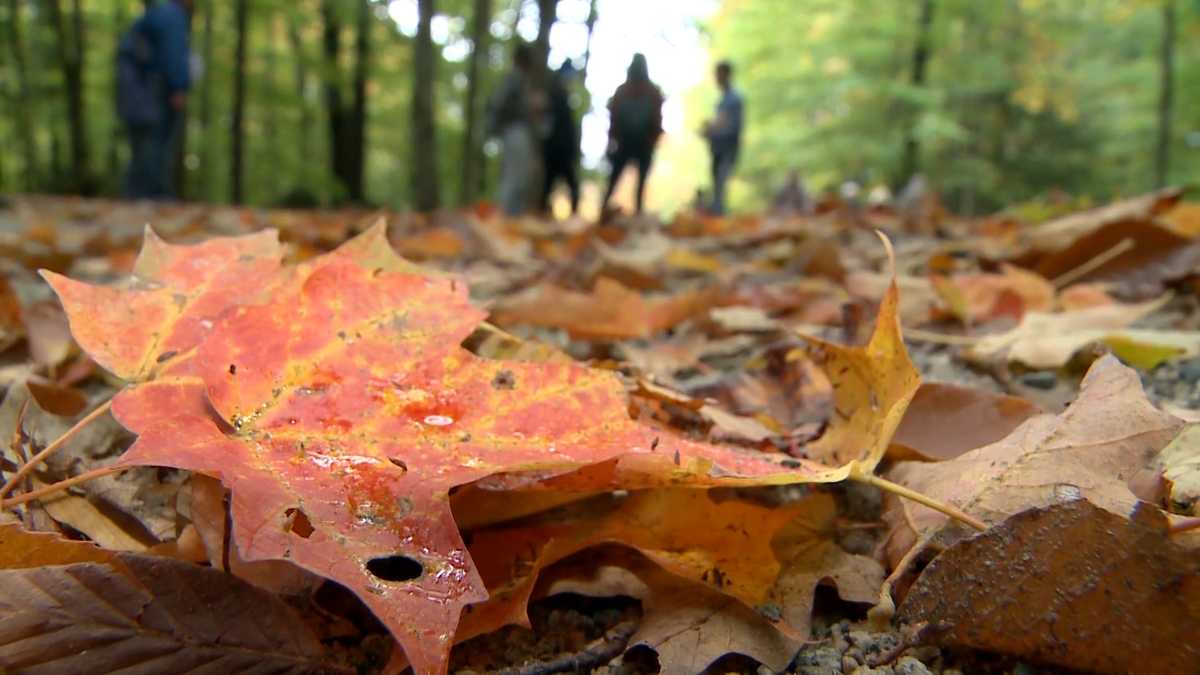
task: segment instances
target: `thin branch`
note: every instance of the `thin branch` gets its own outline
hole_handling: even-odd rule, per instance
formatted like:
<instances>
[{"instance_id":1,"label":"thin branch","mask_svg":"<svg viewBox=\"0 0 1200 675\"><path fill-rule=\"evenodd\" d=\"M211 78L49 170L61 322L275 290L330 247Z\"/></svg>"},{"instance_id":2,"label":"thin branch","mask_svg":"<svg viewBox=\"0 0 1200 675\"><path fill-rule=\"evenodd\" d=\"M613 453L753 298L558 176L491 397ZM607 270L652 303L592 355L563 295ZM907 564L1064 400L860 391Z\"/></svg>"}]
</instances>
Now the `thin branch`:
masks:
<instances>
[{"instance_id":1,"label":"thin branch","mask_svg":"<svg viewBox=\"0 0 1200 675\"><path fill-rule=\"evenodd\" d=\"M0 500L0 511L50 495L82 483L134 467L122 466L106 466L86 472L65 480L4 500Z\"/></svg>"},{"instance_id":2,"label":"thin branch","mask_svg":"<svg viewBox=\"0 0 1200 675\"><path fill-rule=\"evenodd\" d=\"M1168 531L1168 535L1174 535L1189 531L1200 529L1200 517L1194 517L1181 520L1171 525Z\"/></svg>"},{"instance_id":3,"label":"thin branch","mask_svg":"<svg viewBox=\"0 0 1200 675\"><path fill-rule=\"evenodd\" d=\"M987 524L951 505L932 498L901 485L868 473L852 473L849 478L875 486L883 490L918 503L942 513L979 531L989 529Z\"/></svg>"},{"instance_id":4,"label":"thin branch","mask_svg":"<svg viewBox=\"0 0 1200 675\"><path fill-rule=\"evenodd\" d=\"M1056 289L1060 289L1085 276L1134 247L1135 243L1132 238L1125 238L1115 245L1080 265L1059 275L1052 280L1052 284Z\"/></svg>"},{"instance_id":5,"label":"thin branch","mask_svg":"<svg viewBox=\"0 0 1200 675\"><path fill-rule=\"evenodd\" d=\"M9 495L19 482L35 470L39 464L62 447L73 437L92 422L108 411L112 401L111 396L90 413L79 421L41 451L36 454L25 463L0 490L0 500Z\"/></svg>"}]
</instances>

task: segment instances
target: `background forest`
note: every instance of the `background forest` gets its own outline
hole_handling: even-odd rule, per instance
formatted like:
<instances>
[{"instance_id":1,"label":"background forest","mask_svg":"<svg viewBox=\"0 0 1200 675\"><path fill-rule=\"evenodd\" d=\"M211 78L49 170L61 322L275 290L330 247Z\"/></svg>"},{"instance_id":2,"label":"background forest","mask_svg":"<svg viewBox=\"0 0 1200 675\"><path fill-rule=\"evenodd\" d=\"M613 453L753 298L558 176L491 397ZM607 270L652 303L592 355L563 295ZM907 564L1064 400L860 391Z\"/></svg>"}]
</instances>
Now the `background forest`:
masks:
<instances>
[{"instance_id":1,"label":"background forest","mask_svg":"<svg viewBox=\"0 0 1200 675\"><path fill-rule=\"evenodd\" d=\"M721 2L662 1L651 14L677 12L704 50L650 63L656 81L684 67L704 74L720 58L732 59L747 106L746 144L733 188L735 208L763 207L791 169L800 169L810 188L823 189L847 179L895 187L916 171L924 173L956 210L981 213L1059 190L1096 201L1170 183L1188 183L1200 172L1200 0L725 0ZM264 205L323 205L356 202L421 209L467 204L492 195L495 149L484 138L481 107L503 74L514 39L532 41L553 66L568 56L584 69L603 59L628 58L592 49L592 29L606 17L636 17L637 0L198 0L192 22L192 50L204 67L189 102L179 191L186 199ZM143 10L141 0L5 0L0 12L0 144L0 191L117 195L127 151L112 103L115 49L123 29ZM666 211L681 207L707 178L704 146L695 131L711 113L716 91L706 74L674 97L683 114L665 138L651 186L650 207ZM602 127L611 83L590 73L577 94L579 114L592 110L588 128ZM602 157L584 151L585 167L603 171Z\"/></svg>"}]
</instances>

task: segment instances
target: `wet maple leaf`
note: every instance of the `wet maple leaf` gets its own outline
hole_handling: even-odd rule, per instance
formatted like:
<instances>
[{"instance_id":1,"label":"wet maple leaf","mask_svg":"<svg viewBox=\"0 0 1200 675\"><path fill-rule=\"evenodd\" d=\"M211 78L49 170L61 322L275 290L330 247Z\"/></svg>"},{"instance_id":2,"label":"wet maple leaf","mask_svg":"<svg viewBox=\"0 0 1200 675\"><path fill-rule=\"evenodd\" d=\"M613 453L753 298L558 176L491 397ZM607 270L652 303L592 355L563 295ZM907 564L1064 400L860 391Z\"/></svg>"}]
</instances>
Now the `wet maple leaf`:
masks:
<instances>
[{"instance_id":1,"label":"wet maple leaf","mask_svg":"<svg viewBox=\"0 0 1200 675\"><path fill-rule=\"evenodd\" d=\"M140 438L121 460L124 465L167 465L217 475L232 491L236 542L245 559L285 558L353 589L390 628L419 672L441 672L461 607L487 597L454 525L447 497L448 489L503 471L560 471L628 454L653 453L662 432L636 425L627 415L624 390L613 375L571 364L501 362L479 358L458 345L484 317L468 303L465 286L455 280L365 267L351 255L334 253L296 268L265 304L231 308L198 349L193 376L167 376L123 392L113 402L114 415ZM769 483L811 480L815 472L785 468L787 458L677 440L670 445L681 465L723 476L750 476Z\"/></svg>"},{"instance_id":2,"label":"wet maple leaf","mask_svg":"<svg viewBox=\"0 0 1200 675\"><path fill-rule=\"evenodd\" d=\"M274 230L240 237L216 238L191 246L168 245L147 226L144 246L135 264L133 277L117 287L91 285L43 269L41 274L56 291L68 315L71 331L78 343L97 363L124 380L137 381L148 379L158 364L194 348L204 338L214 321L227 307L250 299L278 274L282 252Z\"/></svg>"},{"instance_id":3,"label":"wet maple leaf","mask_svg":"<svg viewBox=\"0 0 1200 675\"><path fill-rule=\"evenodd\" d=\"M825 344L825 360L847 384L839 400L852 410L846 421L835 420L824 442L825 458L848 464L825 466L805 459L691 442L631 421L624 390L615 375L570 363L527 363L487 360L459 347L484 316L468 303L465 285L453 278L419 271L388 248L381 225L332 252L295 267L279 269L273 233L174 248L152 239L139 264L142 276L125 289L94 287L51 276L86 349L117 375L139 382L113 399L114 416L140 437L121 464L171 466L214 475L232 490L234 539L244 560L285 559L346 586L361 597L398 639L418 673L442 672L461 608L487 596L461 540L449 507L448 490L501 472L551 476L602 463L608 468L572 489L593 489L597 484L651 487L661 485L774 484L839 480L875 465L916 384L897 332L894 288L880 316L888 338L862 349ZM186 367L159 375L155 363L196 348Z\"/></svg>"}]
</instances>

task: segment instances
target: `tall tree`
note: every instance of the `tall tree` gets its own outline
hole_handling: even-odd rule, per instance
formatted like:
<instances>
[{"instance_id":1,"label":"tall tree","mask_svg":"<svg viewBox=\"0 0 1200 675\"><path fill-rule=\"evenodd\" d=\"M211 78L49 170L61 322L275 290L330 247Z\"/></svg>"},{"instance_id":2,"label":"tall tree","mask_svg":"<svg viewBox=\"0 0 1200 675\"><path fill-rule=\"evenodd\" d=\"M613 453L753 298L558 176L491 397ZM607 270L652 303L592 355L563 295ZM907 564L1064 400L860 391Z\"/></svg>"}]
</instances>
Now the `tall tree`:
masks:
<instances>
[{"instance_id":1,"label":"tall tree","mask_svg":"<svg viewBox=\"0 0 1200 675\"><path fill-rule=\"evenodd\" d=\"M200 92L200 106L199 117L201 142L199 152L200 164L199 168L200 188L198 192L202 199L211 199L213 195L212 188L214 169L214 153L210 133L212 126L213 103L212 92L216 78L213 60L214 51L213 36L217 0L205 0L204 5L204 23L202 41L202 58L204 66Z\"/></svg>"},{"instance_id":2,"label":"tall tree","mask_svg":"<svg viewBox=\"0 0 1200 675\"><path fill-rule=\"evenodd\" d=\"M313 116L313 112L308 103L306 94L308 79L307 60L300 28L300 14L295 11L291 11L288 21L288 37L292 52L294 68L293 74L295 91L300 109L300 136L298 148L300 158L310 158Z\"/></svg>"},{"instance_id":3,"label":"tall tree","mask_svg":"<svg viewBox=\"0 0 1200 675\"><path fill-rule=\"evenodd\" d=\"M56 37L59 62L62 73L67 106L68 130L70 146L70 189L83 193L90 193L94 189L89 168L90 153L85 115L84 80L84 30L81 0L73 0L70 17L63 11L62 0L46 0L47 15Z\"/></svg>"},{"instance_id":4,"label":"tall tree","mask_svg":"<svg viewBox=\"0 0 1200 675\"><path fill-rule=\"evenodd\" d=\"M353 98L349 131L350 152L352 160L348 166L349 198L356 203L365 202L365 172L367 109L367 84L369 69L371 12L369 0L359 0L358 6L353 87Z\"/></svg>"},{"instance_id":5,"label":"tall tree","mask_svg":"<svg viewBox=\"0 0 1200 675\"><path fill-rule=\"evenodd\" d=\"M544 79L548 66L548 59L550 48L550 35L553 25L557 19L557 8L558 0L538 0L539 18L539 25L537 37L534 46L534 70Z\"/></svg>"},{"instance_id":6,"label":"tall tree","mask_svg":"<svg viewBox=\"0 0 1200 675\"><path fill-rule=\"evenodd\" d=\"M411 172L414 207L419 211L432 211L440 206L436 148L436 133L434 103L435 55L431 32L432 19L435 12L435 0L418 0L419 19L417 33L414 45L414 60L412 110L412 165Z\"/></svg>"},{"instance_id":7,"label":"tall tree","mask_svg":"<svg viewBox=\"0 0 1200 675\"><path fill-rule=\"evenodd\" d=\"M922 0L918 17L916 36L912 57L912 64L910 74L910 83L915 91L920 91L925 85L927 68L930 52L930 37L934 11L934 0ZM919 154L919 144L916 129L918 115L914 114L910 120L905 139L897 185L910 179L917 170Z\"/></svg>"},{"instance_id":8,"label":"tall tree","mask_svg":"<svg viewBox=\"0 0 1200 675\"><path fill-rule=\"evenodd\" d=\"M38 170L36 147L31 117L29 87L24 45L21 30L20 0L9 0L8 42L11 51L13 76L16 87L16 101L21 102L12 106L22 151L24 168L24 188L29 191L35 187Z\"/></svg>"},{"instance_id":9,"label":"tall tree","mask_svg":"<svg viewBox=\"0 0 1200 675\"><path fill-rule=\"evenodd\" d=\"M586 81L586 75L590 63L594 30L595 24L598 18L597 4L597 0L590 0L589 7L589 12L586 21L586 38L582 69L583 80Z\"/></svg>"},{"instance_id":10,"label":"tall tree","mask_svg":"<svg viewBox=\"0 0 1200 675\"><path fill-rule=\"evenodd\" d=\"M191 106L186 104L178 112L178 118L176 122L178 129L174 141L176 146L173 150L172 158L173 164L171 176L174 184L172 188L173 194L182 200L188 198L187 190L186 159L188 143L188 120ZM190 11L187 15L187 30L190 38L192 23L192 16Z\"/></svg>"},{"instance_id":11,"label":"tall tree","mask_svg":"<svg viewBox=\"0 0 1200 675\"><path fill-rule=\"evenodd\" d=\"M1174 90L1174 61L1176 22L1175 0L1164 0L1162 11L1162 34L1160 52L1160 87L1158 109L1158 135L1155 159L1155 184L1161 188L1169 183L1171 134Z\"/></svg>"},{"instance_id":12,"label":"tall tree","mask_svg":"<svg viewBox=\"0 0 1200 675\"><path fill-rule=\"evenodd\" d=\"M249 0L236 0L235 10L236 14L236 40L234 74L233 106L231 132L231 201L236 204L244 202L244 160L245 130L244 126L245 108L246 59L249 15Z\"/></svg>"},{"instance_id":13,"label":"tall tree","mask_svg":"<svg viewBox=\"0 0 1200 675\"><path fill-rule=\"evenodd\" d=\"M488 54L488 40L492 14L492 0L475 0L474 4L471 36L472 52L468 66L467 87L464 104L465 122L461 163L462 169L460 203L469 204L475 200L481 190L480 179L483 173L484 161L482 150L480 123L481 111L480 96L482 75Z\"/></svg>"},{"instance_id":14,"label":"tall tree","mask_svg":"<svg viewBox=\"0 0 1200 675\"><path fill-rule=\"evenodd\" d=\"M367 59L369 52L369 23L370 11L369 0L358 0L358 30L353 98L349 109L344 102L344 77L341 66L341 43L342 21L340 10L346 6L333 0L322 0L325 100L329 130L332 171L341 188L343 196L353 202L364 202L364 185Z\"/></svg>"}]
</instances>

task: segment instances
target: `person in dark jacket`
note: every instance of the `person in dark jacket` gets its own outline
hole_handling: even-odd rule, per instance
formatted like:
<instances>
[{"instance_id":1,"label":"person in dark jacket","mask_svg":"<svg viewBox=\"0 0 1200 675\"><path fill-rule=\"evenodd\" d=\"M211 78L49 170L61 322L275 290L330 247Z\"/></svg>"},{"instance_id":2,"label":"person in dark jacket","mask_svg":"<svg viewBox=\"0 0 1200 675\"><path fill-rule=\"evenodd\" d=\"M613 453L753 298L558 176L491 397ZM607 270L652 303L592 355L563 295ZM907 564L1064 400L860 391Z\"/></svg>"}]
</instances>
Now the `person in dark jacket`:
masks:
<instances>
[{"instance_id":1,"label":"person in dark jacket","mask_svg":"<svg viewBox=\"0 0 1200 675\"><path fill-rule=\"evenodd\" d=\"M636 196L636 212L640 214L643 209L645 182L651 165L656 143L662 132L662 117L661 110L664 99L661 90L649 80L647 60L643 54L635 54L627 71L627 79L618 88L608 103L610 118L608 155L611 167L610 177L601 210L607 212L609 201L620 176L630 162L636 162L638 173Z\"/></svg>"},{"instance_id":2,"label":"person in dark jacket","mask_svg":"<svg viewBox=\"0 0 1200 675\"><path fill-rule=\"evenodd\" d=\"M131 160L125 182L125 196L132 198L166 199L172 197L172 174L183 112L191 84L189 40L189 20L193 0L165 0L149 6L124 36L118 51L118 112L125 125L131 145Z\"/></svg>"},{"instance_id":3,"label":"person in dark jacket","mask_svg":"<svg viewBox=\"0 0 1200 675\"><path fill-rule=\"evenodd\" d=\"M716 215L724 215L726 211L726 184L734 169L739 153L743 125L744 107L742 96L732 86L733 66L725 60L716 65L715 77L721 92L716 111L716 117L705 125L703 132L708 141L712 163L712 172L713 194L711 212Z\"/></svg>"},{"instance_id":4,"label":"person in dark jacket","mask_svg":"<svg viewBox=\"0 0 1200 675\"><path fill-rule=\"evenodd\" d=\"M576 74L574 66L568 60L551 79L547 91L548 132L543 142L543 187L541 197L541 209L545 214L550 212L550 196L558 180L564 180L569 190L572 216L578 211L579 195L578 170L580 141L580 132L570 101L570 86Z\"/></svg>"}]
</instances>

